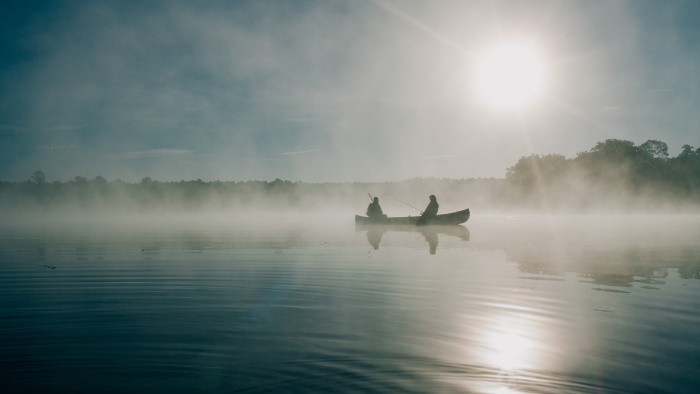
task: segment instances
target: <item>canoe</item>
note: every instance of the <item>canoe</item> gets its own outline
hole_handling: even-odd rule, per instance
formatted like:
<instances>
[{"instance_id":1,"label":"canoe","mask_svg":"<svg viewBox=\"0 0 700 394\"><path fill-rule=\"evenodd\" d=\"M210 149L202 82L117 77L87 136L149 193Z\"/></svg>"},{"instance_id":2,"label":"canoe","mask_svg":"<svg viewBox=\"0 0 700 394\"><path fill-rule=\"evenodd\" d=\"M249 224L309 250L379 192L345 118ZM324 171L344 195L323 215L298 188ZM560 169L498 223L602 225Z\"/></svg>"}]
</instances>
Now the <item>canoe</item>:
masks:
<instances>
[{"instance_id":1,"label":"canoe","mask_svg":"<svg viewBox=\"0 0 700 394\"><path fill-rule=\"evenodd\" d=\"M368 218L370 217L355 215L355 224L372 225L417 225L420 218L420 216L397 217L375 218ZM470 215L469 209L449 213L436 215L420 225L457 225L465 222L469 219Z\"/></svg>"}]
</instances>

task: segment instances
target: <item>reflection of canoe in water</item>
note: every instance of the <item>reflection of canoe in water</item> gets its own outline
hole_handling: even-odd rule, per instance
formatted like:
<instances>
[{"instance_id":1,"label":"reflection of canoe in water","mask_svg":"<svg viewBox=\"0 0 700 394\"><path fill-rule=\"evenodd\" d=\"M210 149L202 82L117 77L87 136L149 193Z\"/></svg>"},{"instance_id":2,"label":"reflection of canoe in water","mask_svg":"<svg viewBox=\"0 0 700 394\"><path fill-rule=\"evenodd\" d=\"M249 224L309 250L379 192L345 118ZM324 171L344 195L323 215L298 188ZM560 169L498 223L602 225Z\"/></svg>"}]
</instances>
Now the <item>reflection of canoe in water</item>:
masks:
<instances>
[{"instance_id":1,"label":"reflection of canoe in water","mask_svg":"<svg viewBox=\"0 0 700 394\"><path fill-rule=\"evenodd\" d=\"M420 216L397 217L375 218L371 219L365 216L355 215L355 224L372 225L417 225L420 218ZM455 225L463 223L469 219L470 213L469 209L465 209L457 212L436 215L436 216L429 219L424 225Z\"/></svg>"},{"instance_id":2,"label":"reflection of canoe in water","mask_svg":"<svg viewBox=\"0 0 700 394\"><path fill-rule=\"evenodd\" d=\"M370 232L374 231L382 233L395 231L398 232L419 232L425 235L429 235L433 233L438 234L444 234L457 237L468 241L470 238L470 232L465 226L459 225L436 225L426 226L402 225L363 224L356 223L356 231L366 231Z\"/></svg>"}]
</instances>

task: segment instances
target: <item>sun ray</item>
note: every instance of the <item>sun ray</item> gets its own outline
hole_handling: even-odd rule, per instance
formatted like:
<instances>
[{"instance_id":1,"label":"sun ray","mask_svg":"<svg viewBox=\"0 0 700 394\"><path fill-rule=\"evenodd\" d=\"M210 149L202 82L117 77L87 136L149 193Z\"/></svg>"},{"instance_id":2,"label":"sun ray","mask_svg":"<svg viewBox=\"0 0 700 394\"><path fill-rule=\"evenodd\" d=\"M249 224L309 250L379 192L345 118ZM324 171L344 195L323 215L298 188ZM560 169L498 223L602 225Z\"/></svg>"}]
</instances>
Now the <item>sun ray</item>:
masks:
<instances>
[{"instance_id":1,"label":"sun ray","mask_svg":"<svg viewBox=\"0 0 700 394\"><path fill-rule=\"evenodd\" d=\"M419 30L432 37L442 44L458 52L466 55L470 57L475 57L475 55L471 53L462 45L450 39L436 30L415 17L401 10L388 2L381 0L372 0L376 5Z\"/></svg>"}]
</instances>

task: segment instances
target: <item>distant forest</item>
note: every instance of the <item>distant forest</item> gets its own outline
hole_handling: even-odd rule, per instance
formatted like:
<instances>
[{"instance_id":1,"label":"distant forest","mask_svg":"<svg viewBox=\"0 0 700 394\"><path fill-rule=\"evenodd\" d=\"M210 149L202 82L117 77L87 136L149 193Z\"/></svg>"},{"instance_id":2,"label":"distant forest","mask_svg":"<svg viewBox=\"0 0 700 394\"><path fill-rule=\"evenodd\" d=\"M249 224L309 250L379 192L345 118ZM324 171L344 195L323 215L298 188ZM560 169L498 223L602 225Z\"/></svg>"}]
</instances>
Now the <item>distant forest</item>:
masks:
<instances>
[{"instance_id":1,"label":"distant forest","mask_svg":"<svg viewBox=\"0 0 700 394\"><path fill-rule=\"evenodd\" d=\"M98 211L165 212L179 210L197 211L230 209L307 210L332 208L341 205L363 214L370 195L379 197L386 214L416 214L416 208L424 209L429 194L437 195L442 211L467 207L483 212L492 211L546 210L575 212L600 210L647 211L697 210L700 206L700 150L685 144L677 157L669 157L667 143L651 140L639 145L624 140L608 139L571 159L558 154L522 156L513 166L507 169L505 178L442 179L432 178L418 178L396 182L306 183L276 179L272 181L221 181L205 182L200 179L187 181L163 182L146 177L136 184L118 180L108 181L100 175L90 180L79 175L66 182L47 182L45 173L37 169L25 182L0 182L0 209L6 212L64 210Z\"/></svg>"}]
</instances>

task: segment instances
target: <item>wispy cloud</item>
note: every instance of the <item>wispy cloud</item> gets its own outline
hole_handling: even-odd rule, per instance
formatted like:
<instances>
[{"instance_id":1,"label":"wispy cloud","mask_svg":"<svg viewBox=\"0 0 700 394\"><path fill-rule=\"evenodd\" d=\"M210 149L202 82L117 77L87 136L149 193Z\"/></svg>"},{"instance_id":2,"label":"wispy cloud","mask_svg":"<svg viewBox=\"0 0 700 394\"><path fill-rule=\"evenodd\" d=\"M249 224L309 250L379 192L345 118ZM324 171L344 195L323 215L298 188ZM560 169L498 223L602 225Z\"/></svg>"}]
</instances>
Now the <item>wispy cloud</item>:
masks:
<instances>
[{"instance_id":1,"label":"wispy cloud","mask_svg":"<svg viewBox=\"0 0 700 394\"><path fill-rule=\"evenodd\" d=\"M58 131L75 130L84 127L83 125L75 124L60 124L62 125L57 125L50 127L46 128L47 131Z\"/></svg>"},{"instance_id":2,"label":"wispy cloud","mask_svg":"<svg viewBox=\"0 0 700 394\"><path fill-rule=\"evenodd\" d=\"M287 152L281 153L281 156L285 156L294 155L304 154L316 152L318 152L321 150L315 149L313 150L309 150L297 151Z\"/></svg>"},{"instance_id":3,"label":"wispy cloud","mask_svg":"<svg viewBox=\"0 0 700 394\"><path fill-rule=\"evenodd\" d=\"M312 122L314 119L310 117L293 117L295 118L290 118L286 119L286 122L293 123L305 123Z\"/></svg>"},{"instance_id":4,"label":"wispy cloud","mask_svg":"<svg viewBox=\"0 0 700 394\"><path fill-rule=\"evenodd\" d=\"M151 150L139 151L127 152L123 153L114 155L114 157L124 159L143 158L162 157L167 156L188 154L192 152L190 150L174 149L155 149Z\"/></svg>"},{"instance_id":5,"label":"wispy cloud","mask_svg":"<svg viewBox=\"0 0 700 394\"><path fill-rule=\"evenodd\" d=\"M0 124L0 130L19 131L24 129L23 127L17 126L10 124Z\"/></svg>"},{"instance_id":6,"label":"wispy cloud","mask_svg":"<svg viewBox=\"0 0 700 394\"><path fill-rule=\"evenodd\" d=\"M52 151L59 150L68 149L72 148L76 148L76 145L72 144L68 145L48 145L40 146L36 147L39 149L48 150L54 150Z\"/></svg>"},{"instance_id":7,"label":"wispy cloud","mask_svg":"<svg viewBox=\"0 0 700 394\"><path fill-rule=\"evenodd\" d=\"M448 154L444 155L439 155L425 156L424 159L429 160L435 160L446 159L462 157L462 155L451 154Z\"/></svg>"}]
</instances>

